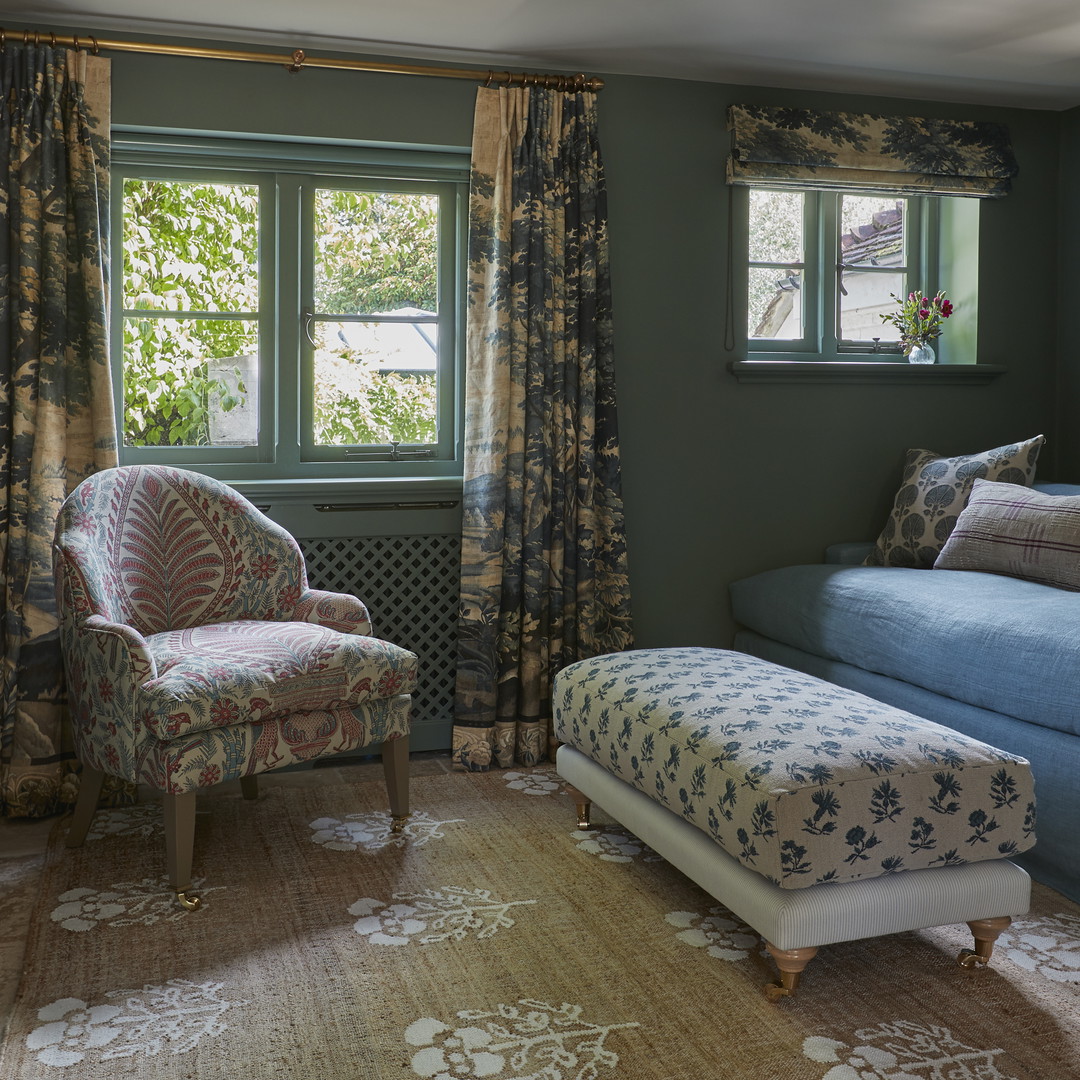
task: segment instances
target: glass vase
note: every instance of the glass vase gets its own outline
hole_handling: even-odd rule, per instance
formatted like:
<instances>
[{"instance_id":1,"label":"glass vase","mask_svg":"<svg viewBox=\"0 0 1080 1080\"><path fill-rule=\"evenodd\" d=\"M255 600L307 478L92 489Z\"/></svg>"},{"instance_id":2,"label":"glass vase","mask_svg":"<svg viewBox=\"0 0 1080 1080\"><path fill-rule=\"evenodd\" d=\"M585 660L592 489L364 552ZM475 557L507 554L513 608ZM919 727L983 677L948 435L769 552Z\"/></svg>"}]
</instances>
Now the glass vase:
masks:
<instances>
[{"instance_id":1,"label":"glass vase","mask_svg":"<svg viewBox=\"0 0 1080 1080\"><path fill-rule=\"evenodd\" d=\"M934 364L936 361L936 356L933 347L928 343L918 343L913 345L908 354L908 362L914 364Z\"/></svg>"}]
</instances>

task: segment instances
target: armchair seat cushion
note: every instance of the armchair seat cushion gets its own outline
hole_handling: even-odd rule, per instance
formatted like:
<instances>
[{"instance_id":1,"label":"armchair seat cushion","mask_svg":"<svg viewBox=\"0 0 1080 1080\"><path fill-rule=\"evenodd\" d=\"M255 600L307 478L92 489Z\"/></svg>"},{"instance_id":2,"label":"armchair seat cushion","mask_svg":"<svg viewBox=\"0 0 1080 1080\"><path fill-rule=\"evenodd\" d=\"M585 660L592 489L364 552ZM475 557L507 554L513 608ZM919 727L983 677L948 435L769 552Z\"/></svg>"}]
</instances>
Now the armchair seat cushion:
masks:
<instances>
[{"instance_id":1,"label":"armchair seat cushion","mask_svg":"<svg viewBox=\"0 0 1080 1080\"><path fill-rule=\"evenodd\" d=\"M315 623L238 620L152 634L146 641L158 675L142 684L138 705L144 724L157 738L166 739L241 722L263 722L299 712L350 710L365 703L412 692L416 686L418 660L413 653L380 639L345 633Z\"/></svg>"}]
</instances>

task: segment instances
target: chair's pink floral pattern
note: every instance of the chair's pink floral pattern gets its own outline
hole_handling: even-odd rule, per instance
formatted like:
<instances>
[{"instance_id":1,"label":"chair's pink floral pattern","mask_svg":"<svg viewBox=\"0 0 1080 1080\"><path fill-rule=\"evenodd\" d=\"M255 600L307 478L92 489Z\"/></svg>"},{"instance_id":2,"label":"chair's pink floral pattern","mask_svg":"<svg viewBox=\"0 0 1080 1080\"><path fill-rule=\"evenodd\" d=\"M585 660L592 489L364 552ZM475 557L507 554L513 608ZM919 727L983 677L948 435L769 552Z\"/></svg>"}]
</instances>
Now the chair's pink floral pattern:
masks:
<instances>
[{"instance_id":1,"label":"chair's pink floral pattern","mask_svg":"<svg viewBox=\"0 0 1080 1080\"><path fill-rule=\"evenodd\" d=\"M309 589L303 559L295 540L231 488L200 474L158 466L132 466L98 473L79 485L63 506L57 523L55 561L61 632L77 751L81 760L108 773L176 794L408 734L410 696L417 679L416 655L372 636L367 608L355 597Z\"/></svg>"}]
</instances>

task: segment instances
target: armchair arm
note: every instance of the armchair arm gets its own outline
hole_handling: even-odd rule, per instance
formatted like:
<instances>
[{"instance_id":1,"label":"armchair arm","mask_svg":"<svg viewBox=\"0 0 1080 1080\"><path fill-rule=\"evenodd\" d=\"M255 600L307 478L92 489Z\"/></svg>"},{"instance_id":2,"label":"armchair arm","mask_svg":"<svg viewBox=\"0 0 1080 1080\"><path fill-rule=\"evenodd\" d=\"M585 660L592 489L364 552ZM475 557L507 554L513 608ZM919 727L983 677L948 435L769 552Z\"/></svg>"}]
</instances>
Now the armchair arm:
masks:
<instances>
[{"instance_id":1,"label":"armchair arm","mask_svg":"<svg viewBox=\"0 0 1080 1080\"><path fill-rule=\"evenodd\" d=\"M76 636L85 647L93 648L102 653L109 670L120 677L128 676L135 687L157 676L156 663L145 638L131 626L113 622L99 615L90 615L76 627Z\"/></svg>"},{"instance_id":2,"label":"armchair arm","mask_svg":"<svg viewBox=\"0 0 1080 1080\"><path fill-rule=\"evenodd\" d=\"M313 622L341 632L363 636L369 636L373 633L367 608L359 599L351 595L309 588L302 593L291 617L293 621Z\"/></svg>"},{"instance_id":3,"label":"armchair arm","mask_svg":"<svg viewBox=\"0 0 1080 1080\"><path fill-rule=\"evenodd\" d=\"M71 710L76 751L81 762L133 782L138 780L138 753L139 731L144 721L141 694L142 684L156 675L156 665L145 638L131 627L113 622L100 615L91 615L85 619L62 624L69 705Z\"/></svg>"}]
</instances>

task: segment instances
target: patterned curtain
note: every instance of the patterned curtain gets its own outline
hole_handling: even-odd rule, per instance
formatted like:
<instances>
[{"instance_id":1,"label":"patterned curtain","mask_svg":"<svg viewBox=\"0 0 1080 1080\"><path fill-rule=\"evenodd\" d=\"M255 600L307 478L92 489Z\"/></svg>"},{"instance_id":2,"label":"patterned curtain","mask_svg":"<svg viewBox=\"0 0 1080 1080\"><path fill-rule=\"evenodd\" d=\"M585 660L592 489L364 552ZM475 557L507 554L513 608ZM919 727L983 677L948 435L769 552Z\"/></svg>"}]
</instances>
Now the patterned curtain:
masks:
<instances>
[{"instance_id":1,"label":"patterned curtain","mask_svg":"<svg viewBox=\"0 0 1080 1080\"><path fill-rule=\"evenodd\" d=\"M731 153L728 160L729 184L872 190L900 194L1000 197L1010 192L1010 179L1019 172L1006 126L994 123L817 111L797 108L741 105L730 107Z\"/></svg>"},{"instance_id":2,"label":"patterned curtain","mask_svg":"<svg viewBox=\"0 0 1080 1080\"><path fill-rule=\"evenodd\" d=\"M461 615L459 629L454 760L470 770L538 763L547 752L552 677L564 666L579 659L629 648L632 643L616 417L604 174L597 141L595 94L532 89L479 89L476 106L472 166Z\"/></svg>"},{"instance_id":3,"label":"patterned curtain","mask_svg":"<svg viewBox=\"0 0 1080 1080\"><path fill-rule=\"evenodd\" d=\"M117 464L108 352L107 285L109 126L109 62L77 51L17 46L4 48L0 68L3 155L0 160L0 530L4 593L0 629L0 802L5 815L44 816L73 801L77 785L70 773L72 755L67 734L52 569L52 539L59 506L78 482L97 469Z\"/></svg>"}]
</instances>

